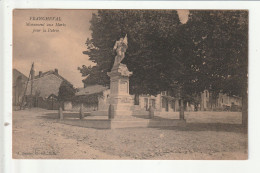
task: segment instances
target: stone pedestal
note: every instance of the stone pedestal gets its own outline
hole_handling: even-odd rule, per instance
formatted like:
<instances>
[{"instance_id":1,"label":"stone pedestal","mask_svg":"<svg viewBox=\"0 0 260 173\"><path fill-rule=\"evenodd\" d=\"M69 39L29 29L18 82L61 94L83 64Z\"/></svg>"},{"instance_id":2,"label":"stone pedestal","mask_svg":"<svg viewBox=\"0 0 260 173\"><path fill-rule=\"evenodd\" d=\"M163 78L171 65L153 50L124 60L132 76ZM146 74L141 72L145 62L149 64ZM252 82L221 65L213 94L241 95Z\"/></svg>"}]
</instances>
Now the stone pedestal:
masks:
<instances>
[{"instance_id":1,"label":"stone pedestal","mask_svg":"<svg viewBox=\"0 0 260 173\"><path fill-rule=\"evenodd\" d=\"M112 68L111 72L107 73L110 78L110 98L109 102L110 104L113 108L113 112L114 118L119 118L124 116L128 116L132 115L131 107L133 106L133 100L131 96L129 94L129 77L133 74L128 69L126 65L120 63Z\"/></svg>"}]
</instances>

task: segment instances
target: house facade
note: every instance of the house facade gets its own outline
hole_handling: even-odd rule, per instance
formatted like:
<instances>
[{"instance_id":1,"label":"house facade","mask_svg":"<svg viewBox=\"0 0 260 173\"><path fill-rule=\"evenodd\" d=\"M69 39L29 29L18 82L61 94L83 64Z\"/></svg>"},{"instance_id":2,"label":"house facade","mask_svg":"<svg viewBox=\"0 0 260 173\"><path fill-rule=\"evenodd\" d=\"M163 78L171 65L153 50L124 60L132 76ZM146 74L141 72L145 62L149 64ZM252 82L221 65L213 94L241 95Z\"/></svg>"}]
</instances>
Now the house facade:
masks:
<instances>
[{"instance_id":1,"label":"house facade","mask_svg":"<svg viewBox=\"0 0 260 173\"><path fill-rule=\"evenodd\" d=\"M109 105L109 97L110 91L108 88L101 85L91 85L89 86L84 88L80 88L79 87L78 92L75 93L75 97L68 101L64 102L64 110L69 111L78 111L82 105L85 111L87 112L104 111L106 110L107 112Z\"/></svg>"},{"instance_id":2,"label":"house facade","mask_svg":"<svg viewBox=\"0 0 260 173\"><path fill-rule=\"evenodd\" d=\"M148 111L149 109L149 107L153 107L153 109L159 112L175 112L179 111L179 99L168 95L166 91L164 92L160 92L162 93L155 95L157 96L147 95L140 95L139 98L139 104L135 104L135 108L138 109Z\"/></svg>"},{"instance_id":3,"label":"house facade","mask_svg":"<svg viewBox=\"0 0 260 173\"><path fill-rule=\"evenodd\" d=\"M13 96L12 102L14 106L19 106L21 104L24 93L25 92L26 84L28 80L28 78L26 76L16 69L13 69L13 75L12 90L13 88L12 92Z\"/></svg>"},{"instance_id":4,"label":"house facade","mask_svg":"<svg viewBox=\"0 0 260 173\"><path fill-rule=\"evenodd\" d=\"M93 115L107 115L109 107L110 101L110 88L99 85L85 85L85 88L80 89L76 92L75 97L71 100L64 103L64 110L71 111L79 111L81 105L83 105L85 111L90 113ZM151 95L139 95L138 97L134 95L130 95L132 99L131 100L131 109L135 115L142 114L148 114L149 107L153 107L155 111L160 112L175 112L179 111L179 99L172 97L166 92L163 92L155 96Z\"/></svg>"},{"instance_id":5,"label":"house facade","mask_svg":"<svg viewBox=\"0 0 260 173\"><path fill-rule=\"evenodd\" d=\"M35 75L35 73L33 69L31 71L31 76L27 86L25 97L26 104L31 104L28 106L33 107L39 107L47 109L58 109L60 105L57 98L58 98L59 89L62 83L63 84L64 83L71 86L72 88L72 84L69 82L63 77L58 73L58 69L51 70L46 72L39 71L39 75Z\"/></svg>"},{"instance_id":6,"label":"house facade","mask_svg":"<svg viewBox=\"0 0 260 173\"><path fill-rule=\"evenodd\" d=\"M242 98L237 96L232 96L225 94L221 93L217 94L218 95L214 97L212 93L207 90L205 90L205 91L201 93L201 97L200 108L201 111L207 111L211 110L222 111L238 111L242 109Z\"/></svg>"},{"instance_id":7,"label":"house facade","mask_svg":"<svg viewBox=\"0 0 260 173\"><path fill-rule=\"evenodd\" d=\"M59 88L62 82L66 82L70 85L73 85L69 82L58 73L58 69L54 69L56 70L51 70L43 73L43 72L40 71L38 75L34 76L32 76L28 84L26 92L26 95L36 95L45 99L47 99L50 95L54 94L52 95L58 96ZM35 73L31 74L34 75L34 74Z\"/></svg>"},{"instance_id":8,"label":"house facade","mask_svg":"<svg viewBox=\"0 0 260 173\"><path fill-rule=\"evenodd\" d=\"M132 106L131 108L135 115L142 114L147 114L150 107L153 107L157 114L171 112L179 112L180 108L180 99L169 95L168 92L165 91L155 96L151 95L139 95L137 99L135 95L131 95L132 99ZM211 93L207 90L206 90L200 94L200 102L195 109L195 105L189 102L184 102L184 110L187 111L239 111L242 106L242 98L235 96L229 96L220 92L215 99ZM92 109L92 112L98 111L100 112L94 115L100 115L105 113L108 109L109 105L109 95L110 91L107 87L101 93L96 102L95 109Z\"/></svg>"}]
</instances>

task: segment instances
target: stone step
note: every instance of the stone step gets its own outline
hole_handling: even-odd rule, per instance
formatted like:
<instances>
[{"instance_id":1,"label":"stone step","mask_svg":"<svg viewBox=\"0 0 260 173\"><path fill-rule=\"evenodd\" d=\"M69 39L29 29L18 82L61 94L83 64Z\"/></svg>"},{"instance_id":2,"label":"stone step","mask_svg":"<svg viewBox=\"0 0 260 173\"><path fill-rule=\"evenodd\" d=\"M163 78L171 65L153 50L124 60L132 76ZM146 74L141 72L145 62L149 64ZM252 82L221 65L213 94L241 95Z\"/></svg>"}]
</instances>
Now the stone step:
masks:
<instances>
[{"instance_id":1,"label":"stone step","mask_svg":"<svg viewBox=\"0 0 260 173\"><path fill-rule=\"evenodd\" d=\"M152 119L138 117L128 116L118 116L118 117L111 120L104 118L103 119L99 116L93 117L86 117L83 119L66 119L60 120L60 124L61 123L69 125L72 125L89 128L104 129L109 129L130 128L148 128L167 127L180 126L184 126L186 125L186 121L185 120L173 119L168 119L159 117L155 117Z\"/></svg>"}]
</instances>

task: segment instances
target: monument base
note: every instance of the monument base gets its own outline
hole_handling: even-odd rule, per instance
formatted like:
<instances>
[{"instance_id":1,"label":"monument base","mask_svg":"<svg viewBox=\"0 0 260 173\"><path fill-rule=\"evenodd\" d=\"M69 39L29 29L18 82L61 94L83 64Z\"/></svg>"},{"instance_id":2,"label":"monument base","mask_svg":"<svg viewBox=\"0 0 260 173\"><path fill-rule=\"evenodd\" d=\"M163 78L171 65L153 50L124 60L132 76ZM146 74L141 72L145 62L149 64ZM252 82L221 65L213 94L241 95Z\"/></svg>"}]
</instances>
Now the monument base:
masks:
<instances>
[{"instance_id":1,"label":"monument base","mask_svg":"<svg viewBox=\"0 0 260 173\"><path fill-rule=\"evenodd\" d=\"M94 111L89 114L92 116L104 116L108 117L108 110L97 110L99 111Z\"/></svg>"},{"instance_id":2,"label":"monument base","mask_svg":"<svg viewBox=\"0 0 260 173\"><path fill-rule=\"evenodd\" d=\"M129 77L133 74L128 69L126 65L124 64L119 63L119 64L113 67L111 71L107 73L110 78L110 93L109 102L111 110L111 117L118 118L116 117L127 116L131 116L132 114L133 100L132 96L129 95Z\"/></svg>"},{"instance_id":3,"label":"monument base","mask_svg":"<svg viewBox=\"0 0 260 173\"><path fill-rule=\"evenodd\" d=\"M119 119L123 117L130 116L132 116L133 112L132 114L132 111L128 110L129 111L121 110L115 110L114 113L114 119L119 118Z\"/></svg>"},{"instance_id":4,"label":"monument base","mask_svg":"<svg viewBox=\"0 0 260 173\"><path fill-rule=\"evenodd\" d=\"M156 117L153 119L147 119L130 116L123 116L125 117L120 116L114 119L110 120L106 117L102 116L89 116L91 117L86 117L83 119L79 119L73 118L60 120L59 122L65 124L70 125L74 125L82 127L100 129L110 129L131 128L153 128L172 127L182 127L186 126L186 120L174 119L163 119Z\"/></svg>"},{"instance_id":5,"label":"monument base","mask_svg":"<svg viewBox=\"0 0 260 173\"><path fill-rule=\"evenodd\" d=\"M173 119L171 120L164 120L148 119L143 119L138 118L129 120L125 119L115 119L111 121L111 125L110 128L112 129L129 128L154 128L171 127L182 126L182 127L186 125L186 120Z\"/></svg>"},{"instance_id":6,"label":"monument base","mask_svg":"<svg viewBox=\"0 0 260 173\"><path fill-rule=\"evenodd\" d=\"M115 110L114 113L115 118L119 117L120 119L120 117L131 116L133 115L133 112L129 110L128 111L124 110ZM103 116L108 117L108 113L109 114L108 110L102 110L98 111L94 111L90 113L92 117L93 116Z\"/></svg>"}]
</instances>

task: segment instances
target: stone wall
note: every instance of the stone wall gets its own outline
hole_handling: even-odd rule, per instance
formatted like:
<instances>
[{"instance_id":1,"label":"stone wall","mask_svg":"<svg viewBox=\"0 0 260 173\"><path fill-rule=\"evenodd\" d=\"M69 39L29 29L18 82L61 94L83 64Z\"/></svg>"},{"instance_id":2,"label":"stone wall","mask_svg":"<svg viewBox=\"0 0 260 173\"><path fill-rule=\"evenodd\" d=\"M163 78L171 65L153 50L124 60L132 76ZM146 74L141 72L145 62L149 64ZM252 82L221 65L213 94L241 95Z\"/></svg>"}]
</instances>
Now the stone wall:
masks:
<instances>
[{"instance_id":1,"label":"stone wall","mask_svg":"<svg viewBox=\"0 0 260 173\"><path fill-rule=\"evenodd\" d=\"M98 99L98 110L108 110L109 106L109 102L110 90L107 90L103 91L103 96L100 96Z\"/></svg>"},{"instance_id":2,"label":"stone wall","mask_svg":"<svg viewBox=\"0 0 260 173\"><path fill-rule=\"evenodd\" d=\"M80 109L82 103L76 102L67 101L65 102L64 103L64 109L65 111L69 111L78 112ZM92 112L98 110L98 106L96 105L89 105L85 103L83 103L83 106L84 112Z\"/></svg>"}]
</instances>

